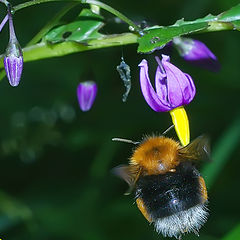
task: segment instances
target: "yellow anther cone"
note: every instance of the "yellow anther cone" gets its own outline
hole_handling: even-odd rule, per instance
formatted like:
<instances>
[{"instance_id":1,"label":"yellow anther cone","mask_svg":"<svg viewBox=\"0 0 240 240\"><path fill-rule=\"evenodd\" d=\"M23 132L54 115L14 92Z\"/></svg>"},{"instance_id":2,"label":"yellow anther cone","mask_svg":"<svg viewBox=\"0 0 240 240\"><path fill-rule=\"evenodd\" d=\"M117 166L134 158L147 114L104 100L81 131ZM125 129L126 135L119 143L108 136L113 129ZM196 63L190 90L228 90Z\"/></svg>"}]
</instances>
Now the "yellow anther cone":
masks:
<instances>
[{"instance_id":1,"label":"yellow anther cone","mask_svg":"<svg viewBox=\"0 0 240 240\"><path fill-rule=\"evenodd\" d=\"M181 106L170 111L170 116L171 114L173 125L174 123L175 130L182 145L185 146L189 144L190 140L190 136L189 123L186 111L185 111L184 107Z\"/></svg>"}]
</instances>

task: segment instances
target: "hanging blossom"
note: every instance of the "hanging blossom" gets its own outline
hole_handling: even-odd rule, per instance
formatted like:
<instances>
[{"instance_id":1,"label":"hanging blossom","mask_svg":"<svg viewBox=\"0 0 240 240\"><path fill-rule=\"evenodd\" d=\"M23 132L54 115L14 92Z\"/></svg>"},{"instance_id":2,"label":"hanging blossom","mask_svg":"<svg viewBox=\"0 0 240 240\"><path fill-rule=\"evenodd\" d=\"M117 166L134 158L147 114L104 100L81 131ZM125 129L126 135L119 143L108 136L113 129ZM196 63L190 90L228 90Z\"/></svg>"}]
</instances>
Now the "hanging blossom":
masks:
<instances>
[{"instance_id":1,"label":"hanging blossom","mask_svg":"<svg viewBox=\"0 0 240 240\"><path fill-rule=\"evenodd\" d=\"M140 83L142 92L144 97L146 101L153 110L159 112L163 112L172 110L177 107L185 105L191 102L195 95L196 91L194 83L192 79L188 74L184 73L174 65L170 63L170 58L166 55L162 55L162 61L156 56L155 58L158 64L156 71L155 78L155 85L156 91L152 85L148 73L148 63L144 58L139 65L140 67Z\"/></svg>"},{"instance_id":2,"label":"hanging blossom","mask_svg":"<svg viewBox=\"0 0 240 240\"><path fill-rule=\"evenodd\" d=\"M154 111L159 112L164 112L169 111L171 115L176 131L182 144L183 145L187 145L190 140L189 125L187 115L183 106L189 104L193 99L196 93L196 89L193 81L190 75L184 73L170 62L170 58L166 55L162 55L162 61L156 56L155 58L158 64L155 75L155 90L153 87L150 80L148 72L148 63L144 58L139 65L140 69L140 83L142 92L145 99L148 104Z\"/></svg>"},{"instance_id":3,"label":"hanging blossom","mask_svg":"<svg viewBox=\"0 0 240 240\"><path fill-rule=\"evenodd\" d=\"M12 17L11 8L9 4L8 9L9 30L9 41L8 45L6 49L6 53L4 59L4 65L5 69L10 85L15 87L18 86L20 81L23 68L23 56L21 48L15 34Z\"/></svg>"},{"instance_id":4,"label":"hanging blossom","mask_svg":"<svg viewBox=\"0 0 240 240\"><path fill-rule=\"evenodd\" d=\"M184 59L185 60L190 62L198 66L208 69L208 70L217 71L220 69L220 65L218 60L217 58L212 52L203 42L189 38L179 37L173 39L173 45L175 46L179 53Z\"/></svg>"},{"instance_id":5,"label":"hanging blossom","mask_svg":"<svg viewBox=\"0 0 240 240\"><path fill-rule=\"evenodd\" d=\"M97 85L95 82L91 81L86 81L80 83L77 88L77 95L80 108L83 111L89 111L91 108L95 100L97 92Z\"/></svg>"}]
</instances>

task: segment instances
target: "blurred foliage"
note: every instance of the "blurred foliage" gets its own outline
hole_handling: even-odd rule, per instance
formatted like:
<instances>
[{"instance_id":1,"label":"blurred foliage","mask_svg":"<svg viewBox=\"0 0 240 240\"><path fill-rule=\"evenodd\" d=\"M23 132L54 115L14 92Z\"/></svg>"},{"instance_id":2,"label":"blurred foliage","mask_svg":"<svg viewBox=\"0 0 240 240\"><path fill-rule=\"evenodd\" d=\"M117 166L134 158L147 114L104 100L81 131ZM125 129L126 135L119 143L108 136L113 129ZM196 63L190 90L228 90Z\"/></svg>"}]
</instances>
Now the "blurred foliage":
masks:
<instances>
[{"instance_id":1,"label":"blurred foliage","mask_svg":"<svg viewBox=\"0 0 240 240\"><path fill-rule=\"evenodd\" d=\"M232 231L229 231L231 232L227 234L223 239L224 240L231 240L238 239L240 235L240 224L239 224L235 227L234 227Z\"/></svg>"},{"instance_id":2,"label":"blurred foliage","mask_svg":"<svg viewBox=\"0 0 240 240\"><path fill-rule=\"evenodd\" d=\"M122 195L128 186L110 174L111 167L126 163L133 150L131 145L112 142L111 137L121 137L140 140L144 134L161 133L172 123L168 113L156 113L150 109L144 100L140 91L137 66L143 57L154 63L154 56L136 54L137 44L120 48L112 48L80 53L63 57L31 62L24 65L23 75L19 87L13 88L9 85L6 78L0 83L0 104L1 114L0 157L1 161L0 190L0 238L13 240L40 239L62 240L67 239L77 240L134 239L164 239L157 235L138 210L132 195L127 196ZM204 133L211 137L213 157L212 163L204 163L203 175L209 182L209 200L210 217L200 232L200 239L207 240L240 238L239 227L239 182L240 154L239 143L240 125L238 101L240 88L239 73L239 53L240 49L238 32L218 32L193 36L206 43L219 59L223 69L218 73L212 73L192 66L182 60L173 50L171 61L194 78L197 89L197 94L193 102L186 107L189 116L192 139ZM158 2L151 0L146 4L139 4L139 1L120 1L112 0L110 4L137 22L145 20L150 24L170 25L183 16L187 20L203 17L209 13L216 14L238 4L235 0L171 1ZM60 3L49 3L20 10L15 16L15 27L19 41L23 47L64 4ZM79 110L76 94L77 83L84 80L95 80L99 89L96 101L91 111L84 113ZM115 68L120 63L122 54L127 64L131 67L132 89L126 103L121 102L124 86ZM125 31L128 27L124 24L117 24L111 15L104 13L108 20L103 31L107 33ZM8 32L5 28L1 34L0 49L2 53L8 41ZM183 239L199 239L199 237L189 234ZM72 10L66 18L79 11L81 7ZM177 138L173 131L168 135Z\"/></svg>"}]
</instances>

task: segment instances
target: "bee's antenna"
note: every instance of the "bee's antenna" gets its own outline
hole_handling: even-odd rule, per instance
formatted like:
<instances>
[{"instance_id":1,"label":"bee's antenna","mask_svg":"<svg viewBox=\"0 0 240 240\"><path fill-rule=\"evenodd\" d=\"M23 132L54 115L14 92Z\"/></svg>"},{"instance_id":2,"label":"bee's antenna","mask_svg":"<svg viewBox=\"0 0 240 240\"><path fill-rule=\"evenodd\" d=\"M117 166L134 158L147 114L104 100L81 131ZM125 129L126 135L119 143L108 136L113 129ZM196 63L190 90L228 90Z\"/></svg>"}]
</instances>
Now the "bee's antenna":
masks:
<instances>
[{"instance_id":1,"label":"bee's antenna","mask_svg":"<svg viewBox=\"0 0 240 240\"><path fill-rule=\"evenodd\" d=\"M175 125L171 125L170 127L165 130L162 134L162 135L166 135L174 126Z\"/></svg>"},{"instance_id":2,"label":"bee's antenna","mask_svg":"<svg viewBox=\"0 0 240 240\"><path fill-rule=\"evenodd\" d=\"M135 145L140 143L141 142L133 141L128 139L118 138L112 138L112 141L116 141L128 143L135 144Z\"/></svg>"}]
</instances>

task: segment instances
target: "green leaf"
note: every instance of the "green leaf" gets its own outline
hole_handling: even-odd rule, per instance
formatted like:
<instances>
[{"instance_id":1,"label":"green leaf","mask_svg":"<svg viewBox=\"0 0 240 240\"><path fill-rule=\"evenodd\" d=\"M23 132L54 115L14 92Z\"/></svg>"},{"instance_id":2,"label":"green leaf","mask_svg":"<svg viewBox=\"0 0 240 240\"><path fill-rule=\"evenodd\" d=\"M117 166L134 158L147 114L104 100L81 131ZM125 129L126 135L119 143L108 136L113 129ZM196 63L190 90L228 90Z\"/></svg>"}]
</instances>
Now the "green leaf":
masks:
<instances>
[{"instance_id":1,"label":"green leaf","mask_svg":"<svg viewBox=\"0 0 240 240\"><path fill-rule=\"evenodd\" d=\"M236 226L222 239L225 240L235 240L240 239L240 223L238 223L237 226Z\"/></svg>"},{"instance_id":2,"label":"green leaf","mask_svg":"<svg viewBox=\"0 0 240 240\"><path fill-rule=\"evenodd\" d=\"M224 167L227 163L227 161L231 159L231 155L235 149L239 146L240 132L240 113L229 126L229 128L224 132L222 136L219 140L216 145L213 149L212 156L212 162L208 164L206 164L202 171L202 175L205 179L208 187L209 189L214 183L219 176Z\"/></svg>"},{"instance_id":3,"label":"green leaf","mask_svg":"<svg viewBox=\"0 0 240 240\"><path fill-rule=\"evenodd\" d=\"M222 13L218 15L218 20L221 21L228 22L232 22L238 20L240 20L240 4L238 4L227 11Z\"/></svg>"},{"instance_id":4,"label":"green leaf","mask_svg":"<svg viewBox=\"0 0 240 240\"><path fill-rule=\"evenodd\" d=\"M179 20L173 25L165 27L161 26L156 26L143 30L143 36L138 39L139 46L138 48L138 52L145 53L149 52L153 52L154 50L163 48L165 45L175 37L177 37L201 31L210 31L227 30L231 29L235 30L240 30L240 3L238 5L223 13L218 15L219 16L214 16L210 14L203 18L198 19L194 21L189 21Z\"/></svg>"},{"instance_id":5,"label":"green leaf","mask_svg":"<svg viewBox=\"0 0 240 240\"><path fill-rule=\"evenodd\" d=\"M186 22L182 21L178 21L176 24L168 27L164 27L155 29L152 29L144 33L146 34L139 38L138 43L139 43L138 52L146 53L147 52L151 52L155 50L163 47L170 41L175 37L194 32L201 30L208 27L208 23L202 22L204 23L197 23L193 24Z\"/></svg>"},{"instance_id":6,"label":"green leaf","mask_svg":"<svg viewBox=\"0 0 240 240\"><path fill-rule=\"evenodd\" d=\"M235 29L239 31L240 29L240 20L235 20L237 21L233 21L232 24L233 24Z\"/></svg>"},{"instance_id":7,"label":"green leaf","mask_svg":"<svg viewBox=\"0 0 240 240\"><path fill-rule=\"evenodd\" d=\"M103 17L94 13L89 9L83 9L77 19L77 20L68 24L63 25L53 29L45 35L44 40L49 42L52 43L56 43L68 41L72 41L82 43L87 43L88 40L97 39L98 39L104 36L97 31L104 25L103 21Z\"/></svg>"},{"instance_id":8,"label":"green leaf","mask_svg":"<svg viewBox=\"0 0 240 240\"><path fill-rule=\"evenodd\" d=\"M232 23L234 29L239 30L240 30L240 4L237 4L239 5L233 7L229 10L225 12L224 12L218 16L218 21L220 21Z\"/></svg>"},{"instance_id":9,"label":"green leaf","mask_svg":"<svg viewBox=\"0 0 240 240\"><path fill-rule=\"evenodd\" d=\"M13 226L23 221L28 221L32 216L32 212L27 206L20 202L14 199L3 191L0 191L0 231L4 231L11 226Z\"/></svg>"}]
</instances>

